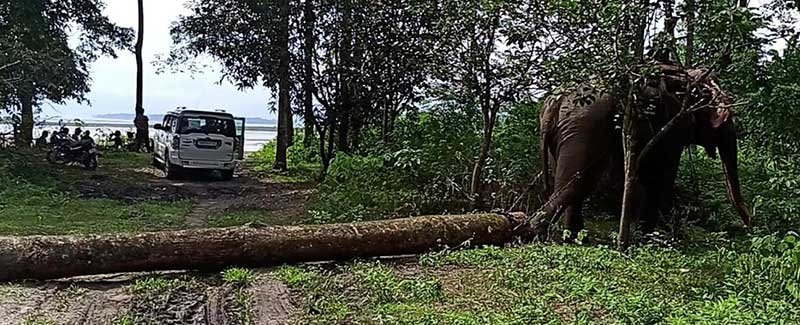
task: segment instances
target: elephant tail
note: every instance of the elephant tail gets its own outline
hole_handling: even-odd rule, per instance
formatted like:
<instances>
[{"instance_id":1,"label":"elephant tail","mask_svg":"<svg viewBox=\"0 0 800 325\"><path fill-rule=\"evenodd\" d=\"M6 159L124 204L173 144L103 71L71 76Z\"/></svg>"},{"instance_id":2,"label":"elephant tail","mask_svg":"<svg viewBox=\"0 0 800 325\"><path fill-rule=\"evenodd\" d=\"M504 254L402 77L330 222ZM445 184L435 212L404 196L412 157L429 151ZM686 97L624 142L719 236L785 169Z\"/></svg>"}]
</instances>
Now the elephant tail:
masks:
<instances>
[{"instance_id":1,"label":"elephant tail","mask_svg":"<svg viewBox=\"0 0 800 325\"><path fill-rule=\"evenodd\" d=\"M546 197L550 195L553 189L553 185L551 181L550 156L551 150L550 146L553 142L553 139L559 115L559 111L562 95L551 95L546 98L542 105L540 115L540 145L542 165L542 176L544 187L544 196Z\"/></svg>"},{"instance_id":2,"label":"elephant tail","mask_svg":"<svg viewBox=\"0 0 800 325\"><path fill-rule=\"evenodd\" d=\"M547 135L543 132L541 139L541 148L542 170L542 176L544 187L544 196L550 196L552 189L552 184L550 175L549 158L549 154L548 139Z\"/></svg>"}]
</instances>

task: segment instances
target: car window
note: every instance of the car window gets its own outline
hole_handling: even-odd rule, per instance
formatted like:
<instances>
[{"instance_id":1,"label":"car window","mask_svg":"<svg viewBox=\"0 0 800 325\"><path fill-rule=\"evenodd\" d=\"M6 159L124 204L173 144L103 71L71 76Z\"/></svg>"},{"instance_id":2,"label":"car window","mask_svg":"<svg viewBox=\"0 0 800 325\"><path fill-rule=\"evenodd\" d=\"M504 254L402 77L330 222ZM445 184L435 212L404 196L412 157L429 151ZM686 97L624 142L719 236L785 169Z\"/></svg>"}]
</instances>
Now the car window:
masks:
<instances>
[{"instance_id":1,"label":"car window","mask_svg":"<svg viewBox=\"0 0 800 325\"><path fill-rule=\"evenodd\" d=\"M173 116L169 116L169 119L166 125L167 125L170 131L173 132L176 130L176 118Z\"/></svg>"},{"instance_id":2,"label":"car window","mask_svg":"<svg viewBox=\"0 0 800 325\"><path fill-rule=\"evenodd\" d=\"M181 117L179 120L179 124L178 133L181 134L200 133L207 134L218 134L231 137L235 137L235 130L234 121L230 119L224 119L213 117Z\"/></svg>"}]
</instances>

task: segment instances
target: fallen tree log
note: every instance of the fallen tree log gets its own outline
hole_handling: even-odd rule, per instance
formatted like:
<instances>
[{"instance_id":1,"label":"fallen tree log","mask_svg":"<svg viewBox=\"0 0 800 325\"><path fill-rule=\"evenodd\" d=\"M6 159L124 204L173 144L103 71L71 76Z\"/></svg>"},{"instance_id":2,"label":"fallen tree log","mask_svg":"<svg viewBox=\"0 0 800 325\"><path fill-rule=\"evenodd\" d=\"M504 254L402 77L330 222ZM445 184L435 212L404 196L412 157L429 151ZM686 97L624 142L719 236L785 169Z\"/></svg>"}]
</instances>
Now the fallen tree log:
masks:
<instances>
[{"instance_id":1,"label":"fallen tree log","mask_svg":"<svg viewBox=\"0 0 800 325\"><path fill-rule=\"evenodd\" d=\"M258 267L301 262L350 259L358 257L381 256L421 253L444 247L453 247L467 242L472 245L500 245L513 239L515 227L525 219L522 215L475 214L461 215L429 216L355 223L320 225L245 227L154 232L149 233L78 236L48 236L0 237L0 282L21 279L50 279L84 275L126 272L187 269L202 270L218 270L228 266Z\"/></svg>"}]
</instances>

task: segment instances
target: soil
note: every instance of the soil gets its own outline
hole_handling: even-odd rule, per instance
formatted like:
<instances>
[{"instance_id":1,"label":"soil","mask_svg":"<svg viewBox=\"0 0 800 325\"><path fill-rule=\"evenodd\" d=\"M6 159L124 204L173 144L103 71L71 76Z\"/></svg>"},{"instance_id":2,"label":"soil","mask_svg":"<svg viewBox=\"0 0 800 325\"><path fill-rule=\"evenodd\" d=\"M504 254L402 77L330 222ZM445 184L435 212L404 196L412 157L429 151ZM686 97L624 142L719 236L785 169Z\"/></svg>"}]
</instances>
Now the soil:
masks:
<instances>
[{"instance_id":1,"label":"soil","mask_svg":"<svg viewBox=\"0 0 800 325\"><path fill-rule=\"evenodd\" d=\"M192 200L194 204L185 221L185 228L201 228L206 226L210 216L243 210L258 210L273 216L278 216L287 223L298 222L304 215L315 192L315 183L283 183L255 177L243 163L237 171L233 179L229 181L222 181L213 173L201 173L197 172L187 173L177 180L166 179L162 171L150 166L131 169L114 170L101 168L93 172L84 171L75 186L82 197L93 198L106 198L131 202Z\"/></svg>"},{"instance_id":2,"label":"soil","mask_svg":"<svg viewBox=\"0 0 800 325\"><path fill-rule=\"evenodd\" d=\"M210 274L179 272L132 273L82 277L61 280L0 284L0 324L267 324L284 324L289 322L296 310L287 287L261 269L257 280L241 289L223 282L218 273ZM314 194L314 183L281 183L255 177L245 168L241 168L231 181L222 181L214 174L193 174L177 180L167 180L161 171L150 166L125 169L104 168L93 171L83 171L78 175L64 176L74 181L64 181L71 189L88 198L105 198L129 202L190 200L194 203L184 222L184 228L201 228L207 226L209 217L239 210L263 210L265 214L277 216L287 223L299 222L304 215L308 205ZM136 280L152 277L165 278L185 277L192 279L196 286L179 286L158 297L149 297L134 293L132 287ZM245 290L249 299L249 310L242 310L242 304L237 301L237 290Z\"/></svg>"},{"instance_id":3,"label":"soil","mask_svg":"<svg viewBox=\"0 0 800 325\"><path fill-rule=\"evenodd\" d=\"M246 324L287 324L296 311L286 285L260 270L257 281L242 288L222 282L217 275L167 272L155 274L133 273L85 277L54 281L4 285L0 287L0 324L81 324L90 325L123 324L194 324L223 325ZM155 295L136 293L132 286L136 280L154 276L165 278L192 278L192 285L180 285ZM237 302L237 290L242 290L249 299L246 307Z\"/></svg>"}]
</instances>

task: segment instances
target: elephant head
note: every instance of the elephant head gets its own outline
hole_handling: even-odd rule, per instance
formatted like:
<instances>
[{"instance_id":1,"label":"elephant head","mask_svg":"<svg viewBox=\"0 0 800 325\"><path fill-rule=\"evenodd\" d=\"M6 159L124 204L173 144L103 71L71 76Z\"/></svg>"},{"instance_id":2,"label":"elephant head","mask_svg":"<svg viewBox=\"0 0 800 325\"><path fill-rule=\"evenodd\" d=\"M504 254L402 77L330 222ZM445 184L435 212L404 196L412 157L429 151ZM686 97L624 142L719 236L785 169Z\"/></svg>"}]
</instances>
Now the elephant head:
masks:
<instances>
[{"instance_id":1,"label":"elephant head","mask_svg":"<svg viewBox=\"0 0 800 325\"><path fill-rule=\"evenodd\" d=\"M717 150L723 167L726 183L727 194L729 198L745 225L751 226L752 218L745 204L741 191L738 169L738 142L732 109L732 99L719 87L717 77L704 69L694 69L688 71L689 79L697 85L697 90L690 95L696 97L690 101L697 103L700 108L691 113L693 134L690 143L702 146L711 158L716 158Z\"/></svg>"}]
</instances>

